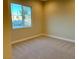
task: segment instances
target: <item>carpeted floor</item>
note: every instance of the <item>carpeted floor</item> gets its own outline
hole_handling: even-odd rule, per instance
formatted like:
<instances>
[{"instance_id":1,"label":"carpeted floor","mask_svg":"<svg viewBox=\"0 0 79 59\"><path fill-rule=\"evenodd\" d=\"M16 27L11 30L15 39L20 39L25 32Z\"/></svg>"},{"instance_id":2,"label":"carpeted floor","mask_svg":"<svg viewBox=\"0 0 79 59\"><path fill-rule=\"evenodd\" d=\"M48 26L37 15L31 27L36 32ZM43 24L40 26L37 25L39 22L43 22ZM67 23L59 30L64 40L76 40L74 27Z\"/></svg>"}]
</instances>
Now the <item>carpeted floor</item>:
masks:
<instances>
[{"instance_id":1,"label":"carpeted floor","mask_svg":"<svg viewBox=\"0 0 79 59\"><path fill-rule=\"evenodd\" d=\"M28 40L28 41L13 45L12 48L12 55L13 59L75 59L75 47L74 43L72 43L61 40L53 38L45 37L37 37L39 38L35 38L31 40Z\"/></svg>"}]
</instances>

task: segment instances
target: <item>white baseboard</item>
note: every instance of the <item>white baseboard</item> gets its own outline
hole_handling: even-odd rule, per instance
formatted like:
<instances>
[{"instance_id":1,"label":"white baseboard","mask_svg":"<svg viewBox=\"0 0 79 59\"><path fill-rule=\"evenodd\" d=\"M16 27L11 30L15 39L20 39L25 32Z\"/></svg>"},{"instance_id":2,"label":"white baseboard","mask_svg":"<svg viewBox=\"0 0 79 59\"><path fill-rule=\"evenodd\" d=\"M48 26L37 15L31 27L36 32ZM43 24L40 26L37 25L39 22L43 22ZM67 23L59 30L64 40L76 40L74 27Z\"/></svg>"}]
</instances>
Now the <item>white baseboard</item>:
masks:
<instances>
[{"instance_id":1,"label":"white baseboard","mask_svg":"<svg viewBox=\"0 0 79 59\"><path fill-rule=\"evenodd\" d=\"M39 34L29 37L22 39L11 42L12 45L17 43L25 41L33 38L41 36L43 34Z\"/></svg>"},{"instance_id":2,"label":"white baseboard","mask_svg":"<svg viewBox=\"0 0 79 59\"><path fill-rule=\"evenodd\" d=\"M47 36L53 38L61 39L62 40L70 42L75 43L75 40L70 39L66 38L64 38L57 36L47 34L43 34L41 35Z\"/></svg>"},{"instance_id":3,"label":"white baseboard","mask_svg":"<svg viewBox=\"0 0 79 59\"><path fill-rule=\"evenodd\" d=\"M32 39L33 38L41 36L48 36L48 37L60 39L66 41L70 42L75 43L75 40L64 38L57 36L46 34L41 34L43 33L39 34L29 37L22 39L11 42L12 45L17 43L21 42Z\"/></svg>"}]
</instances>

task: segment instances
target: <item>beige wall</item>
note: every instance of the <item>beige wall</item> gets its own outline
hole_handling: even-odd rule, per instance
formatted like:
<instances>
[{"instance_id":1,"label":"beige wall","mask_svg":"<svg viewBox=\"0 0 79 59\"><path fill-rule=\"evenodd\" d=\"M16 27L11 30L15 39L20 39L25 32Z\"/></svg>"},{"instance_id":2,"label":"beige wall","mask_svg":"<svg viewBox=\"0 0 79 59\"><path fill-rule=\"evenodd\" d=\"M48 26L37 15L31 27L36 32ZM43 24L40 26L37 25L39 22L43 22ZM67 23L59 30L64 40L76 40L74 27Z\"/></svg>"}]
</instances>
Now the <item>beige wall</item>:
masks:
<instances>
[{"instance_id":1,"label":"beige wall","mask_svg":"<svg viewBox=\"0 0 79 59\"><path fill-rule=\"evenodd\" d=\"M11 56L12 56L11 53L11 43L10 45L11 41L10 43L11 38L9 37L11 37L10 32L11 34L11 30L10 19L10 15L9 10L10 12L9 7L9 2L8 1L10 0L4 0L3 4L4 2L3 7L3 32L4 30L3 35L4 35L3 39L4 37L3 43L4 41L3 46L3 52L4 56L3 54L3 59L12 59Z\"/></svg>"},{"instance_id":2,"label":"beige wall","mask_svg":"<svg viewBox=\"0 0 79 59\"><path fill-rule=\"evenodd\" d=\"M75 33L74 29L75 31L74 27L75 29L74 24L74 2L68 1L64 2L54 1L48 1L50 2L47 1L46 3L42 3L38 1L31 1L31 3L25 1L21 1L17 0L18 1L15 0L16 3L19 2L17 3L22 2L20 3L32 6L32 28L18 29L13 30L12 28L11 35L11 41L19 40L27 37L35 35L41 33L46 33L51 35L55 35L61 37L70 39L74 39L75 34L74 31Z\"/></svg>"},{"instance_id":3,"label":"beige wall","mask_svg":"<svg viewBox=\"0 0 79 59\"><path fill-rule=\"evenodd\" d=\"M32 6L32 28L18 29L13 30L12 28L11 37L12 42L13 41L22 39L30 36L38 34L42 32L42 27L41 29L42 23L42 16L43 18L42 13L43 13L42 10L42 6L41 2L37 1L31 1L31 3L24 1L26 2L23 1L22 3L27 5ZM15 2L16 2L16 1L15 0ZM17 0L17 2L18 2L18 1Z\"/></svg>"},{"instance_id":4,"label":"beige wall","mask_svg":"<svg viewBox=\"0 0 79 59\"><path fill-rule=\"evenodd\" d=\"M50 35L53 35L61 37L70 39L74 40L75 32L74 34L75 30L74 32L75 28L75 24L74 13L74 2L69 1L63 2L53 1L49 1L51 2L46 2L45 5L44 9L45 8L44 12L45 11L44 13L45 17L45 21L46 19L45 23L45 27L44 31L45 29L44 33L46 33Z\"/></svg>"}]
</instances>

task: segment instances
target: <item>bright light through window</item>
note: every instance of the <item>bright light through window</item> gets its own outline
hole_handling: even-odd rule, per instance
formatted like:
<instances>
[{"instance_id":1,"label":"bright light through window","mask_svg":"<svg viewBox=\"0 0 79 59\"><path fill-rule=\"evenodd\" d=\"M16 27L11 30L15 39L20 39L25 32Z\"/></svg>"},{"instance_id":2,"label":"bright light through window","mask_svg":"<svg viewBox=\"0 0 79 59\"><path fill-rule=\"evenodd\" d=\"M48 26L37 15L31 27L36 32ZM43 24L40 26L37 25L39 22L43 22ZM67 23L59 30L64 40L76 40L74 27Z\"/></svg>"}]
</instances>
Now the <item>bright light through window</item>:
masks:
<instances>
[{"instance_id":1,"label":"bright light through window","mask_svg":"<svg viewBox=\"0 0 79 59\"><path fill-rule=\"evenodd\" d=\"M25 6L13 3L11 3L11 13L12 23L12 27L13 29L20 28L26 28L31 27L32 23L31 25L31 7L29 6Z\"/></svg>"}]
</instances>

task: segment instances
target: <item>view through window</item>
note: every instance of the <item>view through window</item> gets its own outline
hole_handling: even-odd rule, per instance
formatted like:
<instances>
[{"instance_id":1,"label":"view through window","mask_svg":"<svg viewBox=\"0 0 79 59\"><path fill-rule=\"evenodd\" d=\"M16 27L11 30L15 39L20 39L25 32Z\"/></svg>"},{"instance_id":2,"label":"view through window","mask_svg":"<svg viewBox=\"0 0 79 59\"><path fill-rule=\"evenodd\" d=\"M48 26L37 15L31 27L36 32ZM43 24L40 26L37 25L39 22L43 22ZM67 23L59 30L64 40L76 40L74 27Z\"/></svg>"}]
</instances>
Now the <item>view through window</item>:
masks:
<instances>
[{"instance_id":1,"label":"view through window","mask_svg":"<svg viewBox=\"0 0 79 59\"><path fill-rule=\"evenodd\" d=\"M31 13L32 9L31 11L32 8L29 6L24 6L19 4L11 3L11 13L12 23L12 27L13 29L20 28L26 28L31 27L32 23L31 25Z\"/></svg>"}]
</instances>

